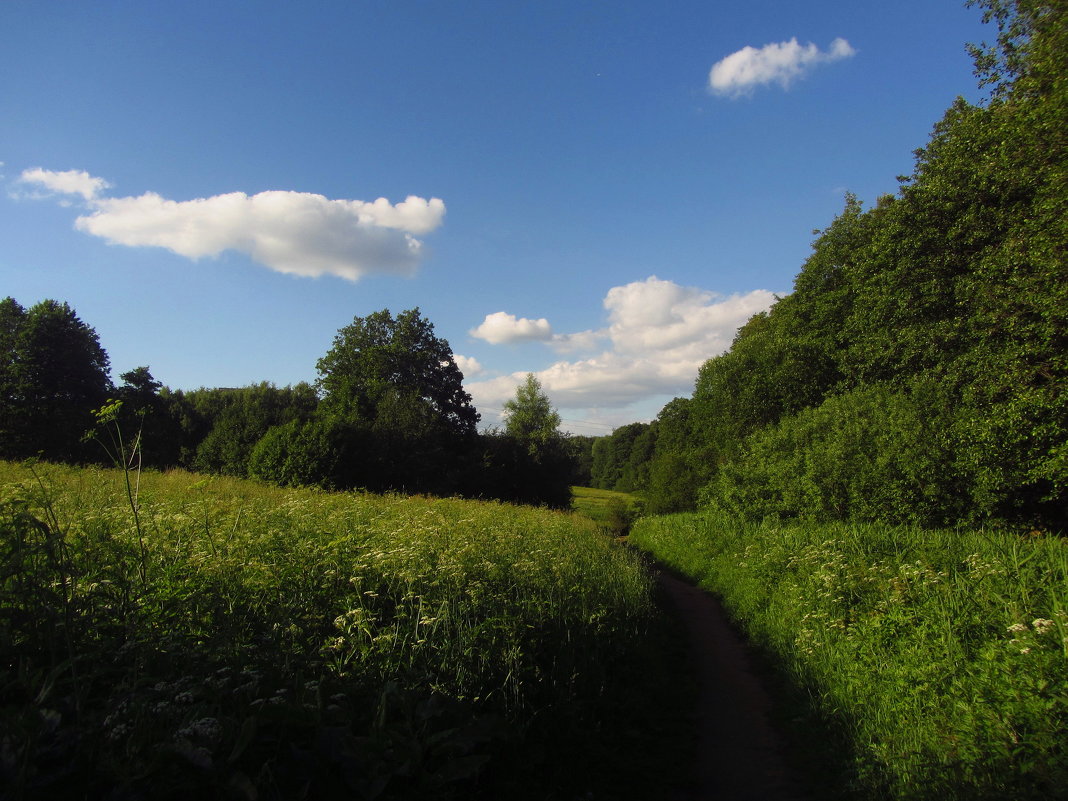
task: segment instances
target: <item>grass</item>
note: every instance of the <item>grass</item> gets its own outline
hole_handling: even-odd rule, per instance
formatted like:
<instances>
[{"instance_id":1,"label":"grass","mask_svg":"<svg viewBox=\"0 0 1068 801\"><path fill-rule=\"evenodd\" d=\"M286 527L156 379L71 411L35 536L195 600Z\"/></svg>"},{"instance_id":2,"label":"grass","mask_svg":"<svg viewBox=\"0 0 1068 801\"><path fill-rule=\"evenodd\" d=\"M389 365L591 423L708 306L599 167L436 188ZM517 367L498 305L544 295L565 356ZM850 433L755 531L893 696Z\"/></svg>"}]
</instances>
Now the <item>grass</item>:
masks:
<instances>
[{"instance_id":1,"label":"grass","mask_svg":"<svg viewBox=\"0 0 1068 801\"><path fill-rule=\"evenodd\" d=\"M617 797L649 797L649 778L626 766L670 759L654 741L637 759L629 753L653 730L671 728L662 711L637 703L629 716L625 697L646 688L654 700L660 690L644 680L670 669L658 647L667 635L652 603L650 578L636 557L575 515L493 503L285 490L244 481L174 472L142 474L127 496L129 472L0 463L0 797L7 799L112 797L125 799L210 798L562 798L583 796L616 774Z\"/></svg>"},{"instance_id":2,"label":"grass","mask_svg":"<svg viewBox=\"0 0 1068 801\"><path fill-rule=\"evenodd\" d=\"M1068 582L1068 543L1058 538L1017 536L985 531L928 531L867 525L756 525L707 514L640 519L629 540L723 597L726 606L793 687L796 730L828 772L824 777L824 797L922 799L1047 799L1068 797Z\"/></svg>"},{"instance_id":3,"label":"grass","mask_svg":"<svg viewBox=\"0 0 1068 801\"><path fill-rule=\"evenodd\" d=\"M616 536L625 536L641 512L641 500L637 496L627 493L584 487L572 487L572 510L589 518Z\"/></svg>"}]
</instances>

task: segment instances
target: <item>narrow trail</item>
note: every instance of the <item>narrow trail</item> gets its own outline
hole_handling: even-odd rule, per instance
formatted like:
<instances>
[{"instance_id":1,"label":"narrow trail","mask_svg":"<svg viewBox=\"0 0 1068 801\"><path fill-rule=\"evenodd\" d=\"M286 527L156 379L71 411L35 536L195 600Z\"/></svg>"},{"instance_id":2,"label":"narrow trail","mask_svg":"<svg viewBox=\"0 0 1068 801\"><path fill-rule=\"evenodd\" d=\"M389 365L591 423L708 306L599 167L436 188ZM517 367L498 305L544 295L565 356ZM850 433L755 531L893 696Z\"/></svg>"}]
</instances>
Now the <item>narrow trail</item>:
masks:
<instances>
[{"instance_id":1,"label":"narrow trail","mask_svg":"<svg viewBox=\"0 0 1068 801\"><path fill-rule=\"evenodd\" d=\"M674 608L685 627L700 689L697 710L699 744L696 777L697 785L690 794L677 797L676 801L805 801L798 782L783 758L781 740L769 721L772 701L752 667L748 647L731 627L719 601L711 595L662 569L657 570L657 579L663 594Z\"/></svg>"}]
</instances>

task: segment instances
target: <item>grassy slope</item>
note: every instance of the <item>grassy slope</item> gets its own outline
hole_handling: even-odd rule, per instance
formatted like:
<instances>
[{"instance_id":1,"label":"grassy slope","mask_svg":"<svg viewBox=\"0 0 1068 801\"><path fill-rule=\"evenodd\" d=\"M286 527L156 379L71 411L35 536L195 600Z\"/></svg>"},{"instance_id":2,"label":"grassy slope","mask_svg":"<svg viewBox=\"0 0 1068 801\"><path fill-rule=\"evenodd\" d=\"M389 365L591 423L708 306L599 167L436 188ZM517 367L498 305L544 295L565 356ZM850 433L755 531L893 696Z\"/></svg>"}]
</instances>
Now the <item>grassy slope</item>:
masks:
<instances>
[{"instance_id":1,"label":"grassy slope","mask_svg":"<svg viewBox=\"0 0 1068 801\"><path fill-rule=\"evenodd\" d=\"M842 797L932 799L1061 798L1068 792L1068 746L1062 733L1068 728L1068 542L1050 538L1025 539L985 532L937 532L869 526L750 525L711 516L683 515L638 521L630 540L722 596L726 606L792 685L799 718L794 721L808 742L825 746L812 754L833 771L828 787Z\"/></svg>"},{"instance_id":2,"label":"grassy slope","mask_svg":"<svg viewBox=\"0 0 1068 801\"><path fill-rule=\"evenodd\" d=\"M122 797L182 797L283 798L307 792L313 797L422 798L474 797L569 798L610 787L609 798L649 797L666 779L654 766L670 771L672 715L663 713L678 685L643 682L669 668L664 626L653 610L649 578L636 558L574 515L489 503L283 490L252 483L173 472L140 476L134 518L120 472L0 463L0 576L0 732L0 772L9 797L76 797L121 788Z\"/></svg>"}]
</instances>

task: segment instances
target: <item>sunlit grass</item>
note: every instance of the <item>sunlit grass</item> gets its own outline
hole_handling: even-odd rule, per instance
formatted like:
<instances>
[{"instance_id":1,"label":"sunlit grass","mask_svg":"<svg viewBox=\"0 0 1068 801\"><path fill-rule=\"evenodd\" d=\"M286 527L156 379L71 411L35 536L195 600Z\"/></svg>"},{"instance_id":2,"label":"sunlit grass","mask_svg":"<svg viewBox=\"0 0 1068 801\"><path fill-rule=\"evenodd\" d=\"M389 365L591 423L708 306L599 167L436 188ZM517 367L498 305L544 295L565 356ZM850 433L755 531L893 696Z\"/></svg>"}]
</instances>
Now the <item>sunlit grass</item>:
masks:
<instances>
[{"instance_id":1,"label":"sunlit grass","mask_svg":"<svg viewBox=\"0 0 1068 801\"><path fill-rule=\"evenodd\" d=\"M572 487L572 509L594 521L611 532L618 535L626 534L633 522L640 515L642 504L640 498L634 494L584 487Z\"/></svg>"},{"instance_id":2,"label":"sunlit grass","mask_svg":"<svg viewBox=\"0 0 1068 801\"><path fill-rule=\"evenodd\" d=\"M121 471L0 463L0 527L3 531L0 594L0 726L5 776L20 798L152 787L154 798L222 786L237 798L285 797L311 781L321 797L446 797L454 784L473 777L496 747L555 710L581 716L605 686L605 672L643 636L652 614L649 579L636 558L604 537L598 527L573 515L494 503L281 489L229 478L207 478L178 471L140 475L135 520Z\"/></svg>"},{"instance_id":3,"label":"sunlit grass","mask_svg":"<svg viewBox=\"0 0 1068 801\"><path fill-rule=\"evenodd\" d=\"M1068 544L1060 539L975 531L936 531L857 525L752 525L714 516L683 515L638 521L630 540L723 596L726 606L758 643L769 651L811 704L810 727L824 721L823 736L839 738L833 747L842 763L837 789L846 797L933 799L1061 798L1068 783L1068 563Z\"/></svg>"}]
</instances>

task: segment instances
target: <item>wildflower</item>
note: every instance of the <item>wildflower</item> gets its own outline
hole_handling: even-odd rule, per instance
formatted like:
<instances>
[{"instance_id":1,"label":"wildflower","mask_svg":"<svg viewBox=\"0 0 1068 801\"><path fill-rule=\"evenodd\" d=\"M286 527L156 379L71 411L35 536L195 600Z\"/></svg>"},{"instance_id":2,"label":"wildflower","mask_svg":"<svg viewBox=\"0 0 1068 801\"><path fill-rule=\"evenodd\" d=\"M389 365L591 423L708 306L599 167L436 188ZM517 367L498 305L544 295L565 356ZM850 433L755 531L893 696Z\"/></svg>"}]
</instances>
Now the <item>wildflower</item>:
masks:
<instances>
[{"instance_id":1,"label":"wildflower","mask_svg":"<svg viewBox=\"0 0 1068 801\"><path fill-rule=\"evenodd\" d=\"M1042 635L1049 631L1054 625L1054 621L1047 619L1037 618L1032 623L1036 634Z\"/></svg>"},{"instance_id":2,"label":"wildflower","mask_svg":"<svg viewBox=\"0 0 1068 801\"><path fill-rule=\"evenodd\" d=\"M212 717L205 717L192 722L175 733L174 739L198 740L209 742L215 742L221 737L222 727L219 721Z\"/></svg>"},{"instance_id":3,"label":"wildflower","mask_svg":"<svg viewBox=\"0 0 1068 801\"><path fill-rule=\"evenodd\" d=\"M1024 633L1029 630L1027 625L1022 623L1016 623L1011 625L1007 628L1007 632L1016 634L1020 633Z\"/></svg>"}]
</instances>

